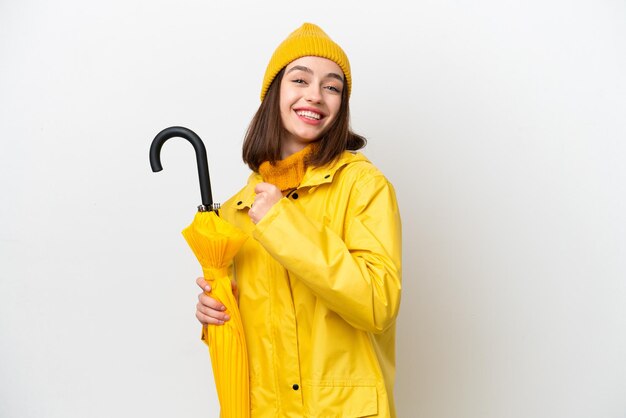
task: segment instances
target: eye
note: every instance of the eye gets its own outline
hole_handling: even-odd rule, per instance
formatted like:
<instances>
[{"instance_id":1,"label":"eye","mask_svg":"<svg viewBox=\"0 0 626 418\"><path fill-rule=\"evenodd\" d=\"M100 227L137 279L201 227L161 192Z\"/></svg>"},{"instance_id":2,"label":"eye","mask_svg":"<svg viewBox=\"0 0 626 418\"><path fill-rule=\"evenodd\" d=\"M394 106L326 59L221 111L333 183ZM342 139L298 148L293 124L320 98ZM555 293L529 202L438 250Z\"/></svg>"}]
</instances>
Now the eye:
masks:
<instances>
[{"instance_id":1,"label":"eye","mask_svg":"<svg viewBox=\"0 0 626 418\"><path fill-rule=\"evenodd\" d=\"M335 93L341 93L341 90L338 88L332 85L328 85L330 86L326 86L325 88Z\"/></svg>"},{"instance_id":2,"label":"eye","mask_svg":"<svg viewBox=\"0 0 626 418\"><path fill-rule=\"evenodd\" d=\"M306 81L300 78L296 79L293 79L292 82L294 83L301 84L305 84L306 82Z\"/></svg>"}]
</instances>

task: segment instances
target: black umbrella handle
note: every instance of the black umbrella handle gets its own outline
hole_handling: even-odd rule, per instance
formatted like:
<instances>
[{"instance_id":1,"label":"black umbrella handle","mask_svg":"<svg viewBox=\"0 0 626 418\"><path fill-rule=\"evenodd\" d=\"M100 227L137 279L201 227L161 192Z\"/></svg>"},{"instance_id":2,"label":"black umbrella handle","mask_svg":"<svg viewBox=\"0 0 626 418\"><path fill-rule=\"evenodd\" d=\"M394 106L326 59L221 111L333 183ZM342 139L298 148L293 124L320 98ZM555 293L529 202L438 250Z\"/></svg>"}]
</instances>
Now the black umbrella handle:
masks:
<instances>
[{"instance_id":1,"label":"black umbrella handle","mask_svg":"<svg viewBox=\"0 0 626 418\"><path fill-rule=\"evenodd\" d=\"M209 211L219 208L218 204L213 204L206 150L204 144L198 135L186 127L174 126L164 129L158 133L151 143L149 154L151 167L153 172L158 172L163 169L161 164L160 155L163 144L169 139L175 137L181 137L189 141L194 147L196 156L202 203L203 204L197 208L201 211Z\"/></svg>"}]
</instances>

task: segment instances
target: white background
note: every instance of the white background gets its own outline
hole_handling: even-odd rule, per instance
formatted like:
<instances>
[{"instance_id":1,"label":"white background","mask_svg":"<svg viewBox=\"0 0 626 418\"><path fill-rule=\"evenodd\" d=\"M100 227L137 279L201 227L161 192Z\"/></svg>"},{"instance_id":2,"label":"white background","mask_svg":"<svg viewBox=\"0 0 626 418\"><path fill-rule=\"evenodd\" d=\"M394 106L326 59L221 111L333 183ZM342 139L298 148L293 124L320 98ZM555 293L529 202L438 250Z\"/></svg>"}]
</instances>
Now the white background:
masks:
<instances>
[{"instance_id":1,"label":"white background","mask_svg":"<svg viewBox=\"0 0 626 418\"><path fill-rule=\"evenodd\" d=\"M163 128L179 124L193 129L207 144L215 201L223 201L242 186L249 172L239 158L244 131L255 110L265 65L277 44L305 21L317 23L348 52L353 69L352 125L370 140L365 153L395 184L404 222L404 293L398 328L397 407L401 418L618 418L626 415L626 5L623 1L328 1L306 2L115 0L109 2L1 0L0 15L0 418L218 417L208 352L199 339L199 326L194 316L199 265L179 233L191 220L200 201L193 149L185 140L170 140L162 150L164 172L152 174L148 162L149 141Z\"/></svg>"}]
</instances>

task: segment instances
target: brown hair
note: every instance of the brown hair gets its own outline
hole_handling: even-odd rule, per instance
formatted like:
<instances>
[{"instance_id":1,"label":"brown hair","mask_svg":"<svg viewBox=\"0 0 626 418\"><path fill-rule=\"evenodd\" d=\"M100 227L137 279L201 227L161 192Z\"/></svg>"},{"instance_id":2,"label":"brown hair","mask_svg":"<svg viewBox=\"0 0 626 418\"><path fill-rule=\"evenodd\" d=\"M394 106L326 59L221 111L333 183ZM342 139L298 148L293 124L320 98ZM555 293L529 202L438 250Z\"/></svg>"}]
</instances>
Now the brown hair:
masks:
<instances>
[{"instance_id":1,"label":"brown hair","mask_svg":"<svg viewBox=\"0 0 626 418\"><path fill-rule=\"evenodd\" d=\"M265 161L273 163L281 159L281 143L285 130L282 124L279 107L280 95L280 86L284 71L284 67L273 80L258 110L252 119L245 135L242 154L243 160L253 171L258 172L259 165ZM342 94L340 108L336 119L324 135L315 142L316 146L307 160L307 164L319 167L327 164L338 158L346 150L357 150L363 148L367 142L365 138L351 131L349 124L349 100L346 89L342 89Z\"/></svg>"}]
</instances>

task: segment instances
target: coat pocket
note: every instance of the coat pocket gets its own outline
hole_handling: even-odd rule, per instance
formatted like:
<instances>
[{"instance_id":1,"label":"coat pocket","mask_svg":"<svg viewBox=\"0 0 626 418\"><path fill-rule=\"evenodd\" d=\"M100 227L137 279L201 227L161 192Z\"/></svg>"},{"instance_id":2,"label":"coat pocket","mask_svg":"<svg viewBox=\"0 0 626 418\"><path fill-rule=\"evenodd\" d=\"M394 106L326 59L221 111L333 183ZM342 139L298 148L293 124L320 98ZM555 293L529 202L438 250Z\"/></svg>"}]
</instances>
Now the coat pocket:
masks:
<instances>
[{"instance_id":1,"label":"coat pocket","mask_svg":"<svg viewBox=\"0 0 626 418\"><path fill-rule=\"evenodd\" d=\"M308 381L303 389L303 393L307 417L316 418L353 418L375 416L378 414L378 399L376 385L375 381Z\"/></svg>"}]
</instances>

